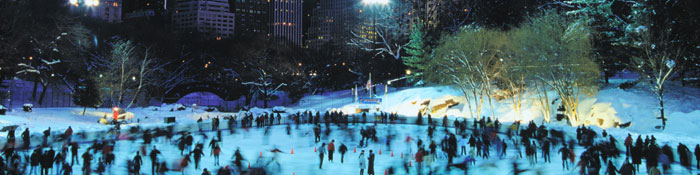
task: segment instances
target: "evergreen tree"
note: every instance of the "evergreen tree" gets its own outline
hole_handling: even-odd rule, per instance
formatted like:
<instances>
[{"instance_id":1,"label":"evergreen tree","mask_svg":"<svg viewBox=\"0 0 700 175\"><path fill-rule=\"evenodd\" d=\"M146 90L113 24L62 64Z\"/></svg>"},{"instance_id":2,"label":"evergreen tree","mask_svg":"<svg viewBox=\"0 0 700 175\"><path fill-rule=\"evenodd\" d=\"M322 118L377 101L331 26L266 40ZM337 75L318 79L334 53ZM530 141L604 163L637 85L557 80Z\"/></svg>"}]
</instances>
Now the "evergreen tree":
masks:
<instances>
[{"instance_id":1,"label":"evergreen tree","mask_svg":"<svg viewBox=\"0 0 700 175\"><path fill-rule=\"evenodd\" d=\"M428 58L427 52L428 48L427 48L424 40L425 36L423 29L423 24L419 22L415 24L413 29L410 35L410 41L406 48L406 52L409 56L403 58L403 63L410 68L414 73L418 74L426 70L428 62L427 61L427 56ZM417 81L415 78L409 81Z\"/></svg>"},{"instance_id":2,"label":"evergreen tree","mask_svg":"<svg viewBox=\"0 0 700 175\"><path fill-rule=\"evenodd\" d=\"M84 116L87 107L93 107L98 108L102 103L102 99L98 88L95 82L91 79L87 79L79 83L73 95L73 103L79 106L84 107L83 114Z\"/></svg>"},{"instance_id":3,"label":"evergreen tree","mask_svg":"<svg viewBox=\"0 0 700 175\"><path fill-rule=\"evenodd\" d=\"M578 8L573 8L567 12L567 14L576 16L584 20L592 28L593 54L594 59L600 67L602 73L604 73L603 79L605 83L609 83L609 78L613 76L618 72L624 70L629 62L629 55L625 54L630 52L628 48L623 43L625 38L624 29L625 21L618 16L627 16L630 12L628 5L624 2L613 0L572 0L564 2Z\"/></svg>"}]
</instances>

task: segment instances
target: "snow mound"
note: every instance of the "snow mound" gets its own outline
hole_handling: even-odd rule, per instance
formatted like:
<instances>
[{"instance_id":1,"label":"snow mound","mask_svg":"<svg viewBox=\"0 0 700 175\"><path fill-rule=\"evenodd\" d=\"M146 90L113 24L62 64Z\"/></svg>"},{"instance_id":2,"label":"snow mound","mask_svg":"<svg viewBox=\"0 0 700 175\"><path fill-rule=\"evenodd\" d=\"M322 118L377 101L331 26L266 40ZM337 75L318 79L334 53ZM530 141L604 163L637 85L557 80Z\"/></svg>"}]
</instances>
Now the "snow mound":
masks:
<instances>
[{"instance_id":1,"label":"snow mound","mask_svg":"<svg viewBox=\"0 0 700 175\"><path fill-rule=\"evenodd\" d=\"M579 114L583 119L584 125L593 125L598 126L602 128L606 128L615 127L623 122L621 120L617 115L616 110L612 107L612 103L596 103L597 99L593 98L588 98L590 99L586 99L579 103Z\"/></svg>"}]
</instances>

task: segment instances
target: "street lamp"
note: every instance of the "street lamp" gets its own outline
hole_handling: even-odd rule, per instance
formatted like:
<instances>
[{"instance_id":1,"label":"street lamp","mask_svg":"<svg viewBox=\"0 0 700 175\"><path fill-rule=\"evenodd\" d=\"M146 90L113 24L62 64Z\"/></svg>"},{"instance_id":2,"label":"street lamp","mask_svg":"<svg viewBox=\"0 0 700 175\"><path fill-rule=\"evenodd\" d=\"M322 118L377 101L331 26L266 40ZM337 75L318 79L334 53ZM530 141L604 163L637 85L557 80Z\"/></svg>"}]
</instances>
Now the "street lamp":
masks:
<instances>
[{"instance_id":1,"label":"street lamp","mask_svg":"<svg viewBox=\"0 0 700 175\"><path fill-rule=\"evenodd\" d=\"M406 75L411 75L411 73L412 73L410 69L408 69L405 71Z\"/></svg>"}]
</instances>

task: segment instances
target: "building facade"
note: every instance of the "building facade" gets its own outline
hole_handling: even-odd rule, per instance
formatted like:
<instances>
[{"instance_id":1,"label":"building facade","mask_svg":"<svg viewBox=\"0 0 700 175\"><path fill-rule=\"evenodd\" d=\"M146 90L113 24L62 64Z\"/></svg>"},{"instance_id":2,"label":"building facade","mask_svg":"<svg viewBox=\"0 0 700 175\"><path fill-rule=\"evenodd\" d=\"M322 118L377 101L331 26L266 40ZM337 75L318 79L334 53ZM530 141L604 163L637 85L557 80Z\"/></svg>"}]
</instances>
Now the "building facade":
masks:
<instances>
[{"instance_id":1,"label":"building facade","mask_svg":"<svg viewBox=\"0 0 700 175\"><path fill-rule=\"evenodd\" d=\"M175 33L194 32L198 32L204 34L205 37L210 37L218 40L224 38L228 38L233 37L235 26L235 18L234 14L230 12L228 1L224 0L177 0L175 7L175 11L172 15L172 27Z\"/></svg>"},{"instance_id":2,"label":"building facade","mask_svg":"<svg viewBox=\"0 0 700 175\"><path fill-rule=\"evenodd\" d=\"M297 46L302 46L302 0L270 0L270 12L271 26L270 31L274 41L293 44Z\"/></svg>"},{"instance_id":3,"label":"building facade","mask_svg":"<svg viewBox=\"0 0 700 175\"><path fill-rule=\"evenodd\" d=\"M233 5L235 16L235 22L238 27L236 27L236 34L239 36L245 36L264 35L268 36L269 27L269 23L270 23L268 14L269 6L268 0L234 0Z\"/></svg>"},{"instance_id":4,"label":"building facade","mask_svg":"<svg viewBox=\"0 0 700 175\"><path fill-rule=\"evenodd\" d=\"M313 14L314 17L309 30L310 35L309 48L318 50L330 44L337 47L346 43L352 36L352 31L356 28L359 21L357 17L361 10L356 7L359 0L320 0L318 6L314 9Z\"/></svg>"}]
</instances>

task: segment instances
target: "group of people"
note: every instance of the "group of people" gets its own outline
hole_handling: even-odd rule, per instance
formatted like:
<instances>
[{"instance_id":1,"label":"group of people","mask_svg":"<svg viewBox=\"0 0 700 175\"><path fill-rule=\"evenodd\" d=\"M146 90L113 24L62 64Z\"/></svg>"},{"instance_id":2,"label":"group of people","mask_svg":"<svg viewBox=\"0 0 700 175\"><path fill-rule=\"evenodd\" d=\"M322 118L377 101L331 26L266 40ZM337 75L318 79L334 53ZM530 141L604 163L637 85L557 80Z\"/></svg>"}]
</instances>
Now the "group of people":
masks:
<instances>
[{"instance_id":1,"label":"group of people","mask_svg":"<svg viewBox=\"0 0 700 175\"><path fill-rule=\"evenodd\" d=\"M601 135L587 127L577 127L576 139L569 139L560 131L530 122L522 128L519 120L505 127L498 120L485 117L473 120L472 127L466 119L455 119L451 124L446 116L441 121L433 121L433 117L427 114L427 132L417 132L406 136L407 153L403 160L403 168L406 173L412 172L410 167L415 166L415 172L422 175L427 167L429 173L454 168L461 169L466 175L470 166L475 166L477 161L495 158L504 159L509 151L513 153L512 157L522 158L522 150L531 166L541 163L550 163L551 151L555 149L562 159L562 169L566 170L578 168L581 174L600 174L602 169L607 175L629 175L641 172L639 167L645 159L645 169L650 175L668 172L672 163L677 162L692 173L693 154L698 163L696 167L700 169L700 145L695 145L694 151L680 142L675 149L668 145L659 146L654 136L637 136L636 141L629 135L622 141L626 152L617 149L617 139L603 131ZM192 161L196 170L201 170L202 174L265 174L265 168L244 166L245 159L239 149L234 150L231 165L220 166L219 157L227 145L222 145L220 118L211 118L212 129L216 131L216 136L209 139L203 132L195 133L187 131L176 133L172 126L143 129L137 126L131 128L125 137L133 141L137 138L143 139L143 144L134 155L118 155L128 156L126 165L129 173L139 174L144 163L141 156L147 156L151 163L151 174L162 174L174 171L185 173ZM72 174L74 165L78 163L83 174L108 174L117 157L114 153L117 140L123 139L120 130L111 130L116 137L112 139L104 137L95 140L83 153L78 152L82 144L73 141L73 131L70 126L66 131L52 137L50 128L43 132L42 143L32 144L32 135L27 128L20 135L21 143L16 143L14 130L8 132L7 143L3 148L3 157L0 157L0 174ZM304 124L314 124L312 131L315 135L314 141L322 143L315 149L320 159L319 169L323 169L324 159L332 163L337 150L340 155L340 164L344 163L344 156L349 150L347 144L357 140L337 139L342 143L338 146L336 140L328 137L333 124L347 130L349 124L367 123L367 113L361 113L362 121L357 117L337 111L328 111L322 116L320 112L307 112L286 115L287 135L290 131L289 123ZM374 118L374 127L370 124L360 126L359 154L357 158L361 175L366 171L368 175L375 175L375 153L373 149L363 150L371 146L381 146L381 139L386 140L387 149L392 149L391 141L397 138L389 130L385 138L377 138L376 122L388 124L400 119L396 113L381 113ZM283 124L280 113L255 116L248 114L239 117L240 127L268 127L277 124ZM180 151L181 158L169 164L162 157L162 152L156 147L155 143L170 143ZM200 166L201 158L209 155L215 160L214 166L219 168L216 172ZM235 116L227 117L229 129L233 130L237 123ZM614 164L621 155L625 157L624 162L618 170ZM528 170L519 169L515 162L512 173L518 174ZM423 125L423 117L419 114L414 124ZM442 159L447 162L444 166L436 166L435 162ZM394 166L387 167L387 173L391 174L395 173ZM321 123L325 123L325 138L321 138L322 130ZM577 159L575 149L584 149ZM437 133L442 130L442 137L436 137ZM170 141L175 135L180 135L176 140ZM201 139L195 139L198 134L202 135ZM208 148L203 144L209 140ZM427 138L427 141L413 138ZM491 156L491 151L495 151L495 155ZM276 148L276 153L282 152Z\"/></svg>"}]
</instances>

